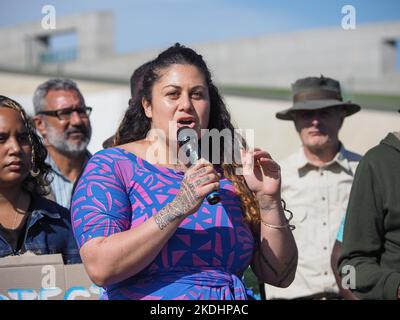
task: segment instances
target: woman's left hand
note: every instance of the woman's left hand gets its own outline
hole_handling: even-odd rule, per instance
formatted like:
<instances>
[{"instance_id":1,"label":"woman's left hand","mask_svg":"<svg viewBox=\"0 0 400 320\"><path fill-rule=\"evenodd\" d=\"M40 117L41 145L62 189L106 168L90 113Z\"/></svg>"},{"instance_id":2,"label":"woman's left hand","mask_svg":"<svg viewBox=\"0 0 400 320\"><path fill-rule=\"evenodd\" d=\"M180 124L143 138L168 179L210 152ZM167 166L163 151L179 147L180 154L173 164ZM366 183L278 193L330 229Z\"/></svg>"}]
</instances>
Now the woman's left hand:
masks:
<instances>
[{"instance_id":1,"label":"woman's left hand","mask_svg":"<svg viewBox=\"0 0 400 320\"><path fill-rule=\"evenodd\" d=\"M272 199L280 200L281 174L280 166L272 159L269 153L258 148L252 150L246 151L242 148L241 153L243 168L243 174L247 184L251 191L255 193L257 197L266 196L270 197Z\"/></svg>"}]
</instances>

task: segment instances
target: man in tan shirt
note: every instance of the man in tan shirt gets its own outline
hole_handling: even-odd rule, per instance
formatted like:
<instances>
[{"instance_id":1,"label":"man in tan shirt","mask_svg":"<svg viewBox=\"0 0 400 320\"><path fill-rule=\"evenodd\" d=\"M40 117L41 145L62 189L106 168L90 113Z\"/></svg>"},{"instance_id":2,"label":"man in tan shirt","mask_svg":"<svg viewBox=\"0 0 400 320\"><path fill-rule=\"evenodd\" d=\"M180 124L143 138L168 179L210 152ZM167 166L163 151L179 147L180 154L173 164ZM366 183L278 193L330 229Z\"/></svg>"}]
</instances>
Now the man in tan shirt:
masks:
<instances>
[{"instance_id":1,"label":"man in tan shirt","mask_svg":"<svg viewBox=\"0 0 400 320\"><path fill-rule=\"evenodd\" d=\"M300 150L280 163L282 171L282 198L286 201L288 209L293 212L293 218L291 222L297 228L293 231L298 249L299 255L298 265L295 280L288 288L282 289L265 285L267 299L324 299L337 298L338 289L330 265L330 257L340 223L342 218L345 213L355 170L361 156L346 150L337 136L345 117L360 111L360 106L352 103L343 101L339 81L321 76L299 79L292 85L293 95L293 108L276 113L276 118L283 120L293 120L303 146Z\"/></svg>"}]
</instances>

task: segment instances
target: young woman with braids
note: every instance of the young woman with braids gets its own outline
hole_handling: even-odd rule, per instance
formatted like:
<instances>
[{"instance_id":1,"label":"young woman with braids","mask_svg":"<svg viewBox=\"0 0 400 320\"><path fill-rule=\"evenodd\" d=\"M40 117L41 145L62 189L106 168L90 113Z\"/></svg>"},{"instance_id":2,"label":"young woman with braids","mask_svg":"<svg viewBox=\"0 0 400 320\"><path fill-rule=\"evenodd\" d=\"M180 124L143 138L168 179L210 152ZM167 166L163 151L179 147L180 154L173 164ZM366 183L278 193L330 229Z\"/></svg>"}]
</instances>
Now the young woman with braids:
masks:
<instances>
[{"instance_id":1,"label":"young woman with braids","mask_svg":"<svg viewBox=\"0 0 400 320\"><path fill-rule=\"evenodd\" d=\"M44 163L47 153L22 107L15 101L7 97L0 95L0 257L20 254L29 251L39 255L61 253L65 263L81 263L78 249L75 243L71 227L69 211L44 197L47 193L48 182L47 178L50 168Z\"/></svg>"},{"instance_id":2,"label":"young woman with braids","mask_svg":"<svg viewBox=\"0 0 400 320\"><path fill-rule=\"evenodd\" d=\"M144 76L142 90L131 102L115 138L116 147L100 151L89 161L77 186L72 203L72 221L81 256L89 275L95 283L106 288L103 299L248 299L246 291L240 279L243 272L250 264L261 281L283 287L289 285L293 279L297 263L297 251L290 227L282 209L280 195L280 169L267 152L258 149L242 151L243 165L247 168L253 160L257 163L248 175L242 176L235 175L236 164L222 163L215 167L203 158L188 169L172 163L177 126L190 126L201 138L201 129L234 130L227 110L211 78L210 72L201 56L191 49L177 44L163 52L151 62ZM221 197L221 202L213 206L207 203L204 196L217 189ZM155 142L153 132L162 132L157 141L157 152L153 152ZM170 121L176 128L169 133ZM221 160L225 151L221 149Z\"/></svg>"}]
</instances>

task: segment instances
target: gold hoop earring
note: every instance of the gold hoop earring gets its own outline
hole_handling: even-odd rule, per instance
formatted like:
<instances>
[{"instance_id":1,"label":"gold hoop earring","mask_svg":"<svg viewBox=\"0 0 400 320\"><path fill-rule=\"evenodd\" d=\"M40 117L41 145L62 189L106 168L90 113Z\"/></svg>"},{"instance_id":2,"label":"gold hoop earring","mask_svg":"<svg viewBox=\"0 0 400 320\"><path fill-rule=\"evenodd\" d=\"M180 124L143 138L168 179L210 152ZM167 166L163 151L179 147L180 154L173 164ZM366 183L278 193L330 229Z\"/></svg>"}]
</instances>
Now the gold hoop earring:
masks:
<instances>
[{"instance_id":1,"label":"gold hoop earring","mask_svg":"<svg viewBox=\"0 0 400 320\"><path fill-rule=\"evenodd\" d=\"M35 178L38 176L39 176L40 172L40 171L37 167L35 170L31 169L30 172L31 176Z\"/></svg>"},{"instance_id":2,"label":"gold hoop earring","mask_svg":"<svg viewBox=\"0 0 400 320\"><path fill-rule=\"evenodd\" d=\"M36 159L36 154L34 149L32 150L31 159L31 164L32 162L30 173L33 178L36 178L40 173L40 169L35 165Z\"/></svg>"}]
</instances>

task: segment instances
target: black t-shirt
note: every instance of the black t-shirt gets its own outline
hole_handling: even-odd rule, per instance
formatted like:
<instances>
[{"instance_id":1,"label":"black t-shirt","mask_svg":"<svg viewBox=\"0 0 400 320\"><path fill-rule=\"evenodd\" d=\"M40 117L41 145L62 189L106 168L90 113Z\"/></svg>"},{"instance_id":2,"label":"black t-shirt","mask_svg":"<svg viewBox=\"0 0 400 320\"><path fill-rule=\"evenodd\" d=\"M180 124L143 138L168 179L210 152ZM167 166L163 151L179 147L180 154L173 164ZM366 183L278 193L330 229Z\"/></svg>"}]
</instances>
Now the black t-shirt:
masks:
<instances>
[{"instance_id":1,"label":"black t-shirt","mask_svg":"<svg viewBox=\"0 0 400 320\"><path fill-rule=\"evenodd\" d=\"M21 224L15 229L10 229L3 227L0 223L0 234L11 246L15 253L16 252L17 252L22 248L25 237L26 232L27 222L32 211L33 205L33 200L31 196L29 207Z\"/></svg>"}]
</instances>

